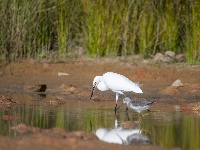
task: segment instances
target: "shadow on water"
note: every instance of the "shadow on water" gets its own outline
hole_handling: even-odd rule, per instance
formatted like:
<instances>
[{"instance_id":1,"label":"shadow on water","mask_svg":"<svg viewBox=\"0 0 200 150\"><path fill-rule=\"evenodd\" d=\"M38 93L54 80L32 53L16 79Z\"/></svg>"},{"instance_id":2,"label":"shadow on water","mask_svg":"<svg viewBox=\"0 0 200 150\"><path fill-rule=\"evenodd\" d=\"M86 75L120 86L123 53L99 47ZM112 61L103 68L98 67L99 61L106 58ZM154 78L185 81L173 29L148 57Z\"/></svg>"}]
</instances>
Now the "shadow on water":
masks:
<instances>
[{"instance_id":1,"label":"shadow on water","mask_svg":"<svg viewBox=\"0 0 200 150\"><path fill-rule=\"evenodd\" d=\"M125 144L150 144L168 147L180 147L184 149L196 149L200 148L200 116L180 111L163 110L161 109L149 112L144 112L141 116L130 110L129 111L128 116L125 112L125 107L121 107L117 112L115 117L114 108L106 105L109 103L115 104L112 102L103 102L103 103L85 100L66 100L66 102L61 105L51 105L47 103L48 95L46 98L41 100L28 102L26 103L14 105L11 107L4 109L0 108L0 135L14 137L23 135L25 134L11 129L13 127L21 123L33 127L37 127L42 129L61 128L70 131L82 130L87 132L91 132L91 124L94 131L100 140L111 143ZM114 140L116 141L109 141Z\"/></svg>"}]
</instances>

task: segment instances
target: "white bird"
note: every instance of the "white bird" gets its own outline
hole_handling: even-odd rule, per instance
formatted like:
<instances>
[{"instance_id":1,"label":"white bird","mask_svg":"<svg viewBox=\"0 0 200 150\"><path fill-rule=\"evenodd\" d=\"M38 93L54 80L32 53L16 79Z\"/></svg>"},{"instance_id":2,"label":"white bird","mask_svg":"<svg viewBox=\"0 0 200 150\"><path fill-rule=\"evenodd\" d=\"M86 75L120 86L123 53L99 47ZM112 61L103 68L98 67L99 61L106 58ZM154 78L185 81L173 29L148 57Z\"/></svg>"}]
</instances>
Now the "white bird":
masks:
<instances>
[{"instance_id":1,"label":"white bird","mask_svg":"<svg viewBox=\"0 0 200 150\"><path fill-rule=\"evenodd\" d=\"M137 93L143 93L138 84L136 83L134 83L124 76L116 73L110 72L106 72L108 73L103 74L103 76L96 76L93 81L93 86L91 95L90 100L92 96L95 88L96 87L101 91L105 91L109 90L113 91L116 95L116 103L115 110L116 110L118 98L120 94L125 96L123 92L129 92L131 91Z\"/></svg>"},{"instance_id":2,"label":"white bird","mask_svg":"<svg viewBox=\"0 0 200 150\"><path fill-rule=\"evenodd\" d=\"M125 129L121 127L118 127L118 124L116 119L115 122L115 128L112 129L100 128L96 130L96 136L102 141L110 143L123 144L127 145L132 144L149 144L150 142L149 138L141 133L141 130L137 128L133 129Z\"/></svg>"},{"instance_id":3,"label":"white bird","mask_svg":"<svg viewBox=\"0 0 200 150\"><path fill-rule=\"evenodd\" d=\"M96 136L101 140L105 142L112 143L121 144L125 143L129 143L127 142L123 142L128 140L127 139L127 138L132 135L140 133L140 129L124 129L121 127L117 127L119 128L110 129L100 128L97 130L96 131Z\"/></svg>"},{"instance_id":4,"label":"white bird","mask_svg":"<svg viewBox=\"0 0 200 150\"><path fill-rule=\"evenodd\" d=\"M140 113L145 110L148 110L152 104L153 104L157 101L150 102L152 101L146 101L142 100L132 101L129 97L125 97L123 100L123 103L127 103L127 108L126 109L127 111L129 107L130 108L139 113Z\"/></svg>"}]
</instances>

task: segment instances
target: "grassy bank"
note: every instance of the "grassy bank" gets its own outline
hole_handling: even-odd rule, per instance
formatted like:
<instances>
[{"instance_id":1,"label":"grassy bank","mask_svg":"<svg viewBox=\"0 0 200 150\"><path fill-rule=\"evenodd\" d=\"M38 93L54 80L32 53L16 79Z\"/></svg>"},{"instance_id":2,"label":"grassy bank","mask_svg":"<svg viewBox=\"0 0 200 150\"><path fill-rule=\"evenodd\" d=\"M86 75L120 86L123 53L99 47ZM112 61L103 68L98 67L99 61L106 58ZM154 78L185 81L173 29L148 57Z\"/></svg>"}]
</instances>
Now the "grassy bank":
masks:
<instances>
[{"instance_id":1,"label":"grassy bank","mask_svg":"<svg viewBox=\"0 0 200 150\"><path fill-rule=\"evenodd\" d=\"M49 1L45 0L4 0L0 2L0 56L2 60L13 60L19 57L42 57L51 52L56 52L60 56L65 56L69 53L76 53L78 47L83 48L89 57L118 56L141 54L145 59L158 52L164 52L170 50L178 53L184 53L188 63L196 64L200 62L200 2L196 0L192 1L186 0L187 1L180 0L174 1L172 0L162 1L150 0L152 1L140 0L142 1L132 0L121 1L113 0L100 0L96 1L90 0L53 0Z\"/></svg>"}]
</instances>

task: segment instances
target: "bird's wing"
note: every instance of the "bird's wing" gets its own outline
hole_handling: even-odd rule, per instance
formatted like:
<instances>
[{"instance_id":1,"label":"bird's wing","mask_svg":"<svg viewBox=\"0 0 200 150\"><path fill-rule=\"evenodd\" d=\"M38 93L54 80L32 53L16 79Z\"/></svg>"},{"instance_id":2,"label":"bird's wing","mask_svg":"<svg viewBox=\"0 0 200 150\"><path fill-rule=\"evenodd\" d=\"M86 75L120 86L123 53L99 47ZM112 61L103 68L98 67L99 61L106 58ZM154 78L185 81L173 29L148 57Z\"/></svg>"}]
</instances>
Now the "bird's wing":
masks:
<instances>
[{"instance_id":1,"label":"bird's wing","mask_svg":"<svg viewBox=\"0 0 200 150\"><path fill-rule=\"evenodd\" d=\"M105 83L109 88L110 90L115 91L132 91L136 93L142 93L142 91L137 84L134 83L124 76L116 73L110 72L108 72L103 75L103 79Z\"/></svg>"},{"instance_id":2,"label":"bird's wing","mask_svg":"<svg viewBox=\"0 0 200 150\"><path fill-rule=\"evenodd\" d=\"M135 106L146 106L151 105L155 103L155 101L151 102L152 101L139 100L135 101L131 101L131 104Z\"/></svg>"},{"instance_id":3,"label":"bird's wing","mask_svg":"<svg viewBox=\"0 0 200 150\"><path fill-rule=\"evenodd\" d=\"M155 103L156 103L156 101L150 102L150 100L147 104L147 105L151 105Z\"/></svg>"},{"instance_id":4,"label":"bird's wing","mask_svg":"<svg viewBox=\"0 0 200 150\"><path fill-rule=\"evenodd\" d=\"M139 100L135 101L131 101L129 105L132 106L143 106L145 104L141 101L137 101Z\"/></svg>"}]
</instances>

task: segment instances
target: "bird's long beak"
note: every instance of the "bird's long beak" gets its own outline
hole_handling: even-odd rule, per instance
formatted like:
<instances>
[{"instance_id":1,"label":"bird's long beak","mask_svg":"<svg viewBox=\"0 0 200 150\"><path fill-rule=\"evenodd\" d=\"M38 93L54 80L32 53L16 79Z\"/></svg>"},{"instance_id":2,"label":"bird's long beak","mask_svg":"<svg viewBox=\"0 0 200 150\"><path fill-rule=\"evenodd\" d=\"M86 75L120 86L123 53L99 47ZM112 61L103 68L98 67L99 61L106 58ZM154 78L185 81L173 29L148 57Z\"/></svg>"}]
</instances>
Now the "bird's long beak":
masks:
<instances>
[{"instance_id":1,"label":"bird's long beak","mask_svg":"<svg viewBox=\"0 0 200 150\"><path fill-rule=\"evenodd\" d=\"M90 98L91 99L93 95L95 87L96 87L96 82L92 88L92 90Z\"/></svg>"}]
</instances>

